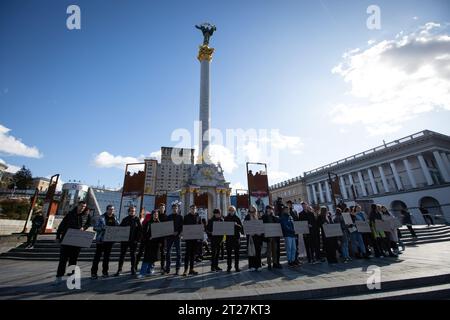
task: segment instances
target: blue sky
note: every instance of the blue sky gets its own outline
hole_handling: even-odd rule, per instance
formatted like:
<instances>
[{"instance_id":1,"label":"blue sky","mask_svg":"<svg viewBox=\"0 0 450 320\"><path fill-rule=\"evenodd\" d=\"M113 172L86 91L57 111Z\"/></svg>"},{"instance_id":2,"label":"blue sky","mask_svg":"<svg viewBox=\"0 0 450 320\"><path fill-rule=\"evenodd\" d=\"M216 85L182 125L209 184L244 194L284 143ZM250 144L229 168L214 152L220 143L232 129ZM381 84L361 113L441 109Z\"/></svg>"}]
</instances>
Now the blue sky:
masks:
<instances>
[{"instance_id":1,"label":"blue sky","mask_svg":"<svg viewBox=\"0 0 450 320\"><path fill-rule=\"evenodd\" d=\"M0 160L12 166L27 165L37 177L60 173L62 181L75 180L117 188L123 180L123 161L156 154L161 146L174 146L178 141L170 141L174 129L185 128L193 132L194 121L198 118L199 88L199 63L195 57L203 37L193 26L206 20L218 25L210 45L216 49L211 67L212 126L221 130L243 128L279 130L279 135L266 141L279 155L279 162L260 154L261 144L246 146L248 160L269 162L269 180L274 183L381 144L426 129L450 135L450 116L449 43L450 1L235 1L22 1L2 0L0 6ZM222 152L227 179L236 187L246 187L244 163L235 160L236 152ZM381 10L381 30L371 30L366 27L367 7L375 3ZM81 30L68 30L66 9L73 3L81 8ZM421 37L427 40L418 50L417 40Z\"/></svg>"}]
</instances>

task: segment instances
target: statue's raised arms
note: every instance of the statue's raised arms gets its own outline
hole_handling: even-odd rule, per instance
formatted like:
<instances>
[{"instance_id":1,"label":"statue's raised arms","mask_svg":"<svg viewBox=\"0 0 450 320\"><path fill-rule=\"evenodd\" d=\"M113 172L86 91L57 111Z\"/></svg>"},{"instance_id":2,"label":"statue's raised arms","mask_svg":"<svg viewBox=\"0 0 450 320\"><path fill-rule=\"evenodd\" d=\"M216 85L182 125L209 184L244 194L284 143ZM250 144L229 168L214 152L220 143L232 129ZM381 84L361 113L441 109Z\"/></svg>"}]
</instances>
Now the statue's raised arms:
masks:
<instances>
[{"instance_id":1,"label":"statue's raised arms","mask_svg":"<svg viewBox=\"0 0 450 320\"><path fill-rule=\"evenodd\" d=\"M209 23L204 23L200 25L195 25L196 28L202 31L204 38L203 45L204 45L208 46L209 44L210 37L213 35L214 31L216 31L216 26Z\"/></svg>"}]
</instances>

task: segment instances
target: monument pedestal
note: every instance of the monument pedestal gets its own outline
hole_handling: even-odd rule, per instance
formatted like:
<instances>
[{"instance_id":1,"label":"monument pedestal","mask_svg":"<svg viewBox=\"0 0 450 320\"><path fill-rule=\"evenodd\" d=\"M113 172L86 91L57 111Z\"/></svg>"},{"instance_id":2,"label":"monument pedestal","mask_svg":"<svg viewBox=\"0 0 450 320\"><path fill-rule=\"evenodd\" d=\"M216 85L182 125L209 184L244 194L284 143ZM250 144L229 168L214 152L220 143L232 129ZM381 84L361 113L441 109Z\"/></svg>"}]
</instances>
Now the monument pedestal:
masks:
<instances>
[{"instance_id":1,"label":"monument pedestal","mask_svg":"<svg viewBox=\"0 0 450 320\"><path fill-rule=\"evenodd\" d=\"M190 206L194 204L201 209L198 211L202 212L202 209L206 209L208 213L201 217L207 219L212 217L212 213L214 209L221 209L222 214L226 213L229 205L231 204L230 199L231 190L228 182L225 181L221 167L213 164L204 164L197 164L192 168L190 177L187 184L181 191L181 200L184 204L184 214L187 214ZM195 202L203 195L207 195L207 200L202 203Z\"/></svg>"}]
</instances>

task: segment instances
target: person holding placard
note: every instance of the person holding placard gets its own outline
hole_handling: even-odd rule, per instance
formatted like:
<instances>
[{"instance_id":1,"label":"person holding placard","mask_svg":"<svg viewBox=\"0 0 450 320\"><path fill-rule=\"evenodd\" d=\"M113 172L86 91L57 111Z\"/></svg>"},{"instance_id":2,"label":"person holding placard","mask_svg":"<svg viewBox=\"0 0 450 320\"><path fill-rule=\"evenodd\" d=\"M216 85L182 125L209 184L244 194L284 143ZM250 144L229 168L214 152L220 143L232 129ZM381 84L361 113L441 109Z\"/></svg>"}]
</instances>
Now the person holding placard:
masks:
<instances>
[{"instance_id":1,"label":"person holding placard","mask_svg":"<svg viewBox=\"0 0 450 320\"><path fill-rule=\"evenodd\" d=\"M173 221L174 227L174 234L170 236L166 237L166 244L167 248L166 253L165 274L169 274L171 266L171 256L172 248L175 247L176 255L176 269L175 274L179 276L179 270L181 267L181 235L183 227L183 217L179 213L179 207L178 203L173 203L171 209L172 207L172 214L169 216L167 221Z\"/></svg>"},{"instance_id":2,"label":"person holding placard","mask_svg":"<svg viewBox=\"0 0 450 320\"><path fill-rule=\"evenodd\" d=\"M250 271L254 271L259 272L262 265L261 256L261 250L263 239L263 234L258 234L260 235L254 234L256 235L247 235L247 248L251 247L252 252L253 254L248 253L248 259L249 267ZM259 220L259 213L254 205L250 206L248 215L243 219L246 221L255 220Z\"/></svg>"},{"instance_id":3,"label":"person holding placard","mask_svg":"<svg viewBox=\"0 0 450 320\"><path fill-rule=\"evenodd\" d=\"M148 275L154 274L154 265L156 261L160 258L160 250L161 242L159 238L153 239L151 237L151 225L154 223L160 223L159 214L158 210L153 210L149 220L144 224L143 229L142 243L144 244L144 253L142 265L139 273L138 278L142 278Z\"/></svg>"},{"instance_id":4,"label":"person holding placard","mask_svg":"<svg viewBox=\"0 0 450 320\"><path fill-rule=\"evenodd\" d=\"M223 270L218 266L219 260L220 248L223 237L222 235L213 235L213 228L214 222L223 222L224 220L222 217L220 209L213 209L213 216L208 222L206 230L207 230L207 233L211 240L211 271L216 273Z\"/></svg>"},{"instance_id":5,"label":"person holding placard","mask_svg":"<svg viewBox=\"0 0 450 320\"><path fill-rule=\"evenodd\" d=\"M280 223L285 241L286 253L288 261L288 268L295 268L299 266L299 264L296 260L296 241L295 243L296 236L294 226L294 218L290 215L288 207L282 207L282 213L280 217Z\"/></svg>"},{"instance_id":6,"label":"person holding placard","mask_svg":"<svg viewBox=\"0 0 450 320\"><path fill-rule=\"evenodd\" d=\"M281 269L279 250L280 244L280 237L272 237L268 238L264 238L267 243L267 259L268 269L271 270L273 265L273 268ZM278 217L274 215L274 207L270 205L267 205L265 214L262 217L263 223L278 223L280 222Z\"/></svg>"},{"instance_id":7,"label":"person holding placard","mask_svg":"<svg viewBox=\"0 0 450 320\"><path fill-rule=\"evenodd\" d=\"M287 203L287 205L289 209L289 213L292 217L294 221L299 221L299 216L298 212L294 209L293 204L294 203L290 200L288 200ZM298 241L298 237L296 237L295 240L296 244L296 248L295 257L296 264L300 264L299 255L299 249L298 251L299 246Z\"/></svg>"},{"instance_id":8,"label":"person holding placard","mask_svg":"<svg viewBox=\"0 0 450 320\"><path fill-rule=\"evenodd\" d=\"M374 243L371 233L363 233L362 236L365 247L366 253L366 255L370 257L375 246ZM362 211L362 207L361 206L357 204L354 209L355 213L355 221L364 221L368 223L370 228L370 224L369 219L366 213Z\"/></svg>"},{"instance_id":9,"label":"person holding placard","mask_svg":"<svg viewBox=\"0 0 450 320\"><path fill-rule=\"evenodd\" d=\"M184 271L183 276L187 276L188 272L188 264L189 266L189 275L196 275L199 273L194 270L194 263L198 240L185 240L185 246L184 267ZM200 225L201 223L200 217L196 214L197 209L195 205L191 205L189 209L189 213L184 217L183 221L183 225Z\"/></svg>"},{"instance_id":10,"label":"person holding placard","mask_svg":"<svg viewBox=\"0 0 450 320\"><path fill-rule=\"evenodd\" d=\"M371 204L371 211L369 215L369 219L371 227L374 240L374 246L375 256L382 258L386 255L386 252L389 252L389 256L393 257L397 256L392 253L392 252L387 241L386 233L382 230L378 230L376 224L377 226L376 220L383 221L380 210L382 206L375 204Z\"/></svg>"},{"instance_id":11,"label":"person holding placard","mask_svg":"<svg viewBox=\"0 0 450 320\"><path fill-rule=\"evenodd\" d=\"M388 234L389 239L386 241L389 241L389 246L392 251L396 253L393 254L398 254L399 252L398 243L399 241L397 229L397 228L391 226L391 228ZM385 206L381 206L381 212L383 219L384 220L389 221L390 224L397 221L395 216L394 216L389 212Z\"/></svg>"},{"instance_id":12,"label":"person holding placard","mask_svg":"<svg viewBox=\"0 0 450 320\"><path fill-rule=\"evenodd\" d=\"M128 248L130 252L131 266L131 274L136 276L136 251L138 242L141 238L142 232L142 225L138 216L136 216L136 207L131 205L128 209L128 216L124 218L120 224L120 226L130 226L130 232L129 241L121 242L119 263L118 266L118 270L114 276L120 276L122 273L122 268Z\"/></svg>"},{"instance_id":13,"label":"person holding placard","mask_svg":"<svg viewBox=\"0 0 450 320\"><path fill-rule=\"evenodd\" d=\"M56 243L61 243L65 235L69 229L87 230L91 225L91 217L88 213L86 202L80 201L77 206L64 217L59 226L57 230L56 239ZM67 262L69 262L69 265L76 265L80 251L80 247L77 247L65 245L61 245L60 250L60 254L57 272L56 277L55 284L59 284L62 280L62 276L64 276L66 270Z\"/></svg>"},{"instance_id":14,"label":"person holding placard","mask_svg":"<svg viewBox=\"0 0 450 320\"><path fill-rule=\"evenodd\" d=\"M323 243L328 263L331 264L337 263L338 261L336 257L336 253L338 249L338 245L336 237L326 237L323 226L325 224L331 224L333 223L328 213L328 209L325 207L320 207L320 213L318 219L318 223L321 229Z\"/></svg>"},{"instance_id":15,"label":"person holding placard","mask_svg":"<svg viewBox=\"0 0 450 320\"><path fill-rule=\"evenodd\" d=\"M236 273L241 271L239 267L240 236L243 232L243 227L242 223L240 219L236 213L236 209L233 205L228 208L228 215L223 220L229 222L234 222L235 224L234 236L227 235L226 240L227 262L227 272L231 272L232 260L232 255L234 251L234 265Z\"/></svg>"},{"instance_id":16,"label":"person holding placard","mask_svg":"<svg viewBox=\"0 0 450 320\"><path fill-rule=\"evenodd\" d=\"M312 209L306 202L302 202L301 204L303 208L302 212L299 215L299 221L308 221L309 230L309 234L303 235L308 262L314 264L319 263L321 259L320 248L320 232L318 223L315 215Z\"/></svg>"},{"instance_id":17,"label":"person holding placard","mask_svg":"<svg viewBox=\"0 0 450 320\"><path fill-rule=\"evenodd\" d=\"M144 253L145 249L145 242L143 238L144 236L144 231L143 231L140 242L138 252L136 258L136 272L138 269L138 267L141 259ZM152 214L148 212L147 212L144 217L145 218L142 218L142 214L140 219L142 226L143 230L145 229L147 223L151 220ZM154 209L153 213L155 211Z\"/></svg>"},{"instance_id":18,"label":"person holding placard","mask_svg":"<svg viewBox=\"0 0 450 320\"><path fill-rule=\"evenodd\" d=\"M364 243L362 234L361 234L357 228L354 229L357 229L350 232L350 236L352 248L352 250L354 257L361 259L361 258L370 259L370 258L366 250L366 247ZM351 216L353 223L352 227L355 227L355 223L359 220L363 221L360 216L357 215L357 212L358 208L361 209L361 207L357 206L352 208L351 212Z\"/></svg>"},{"instance_id":19,"label":"person holding placard","mask_svg":"<svg viewBox=\"0 0 450 320\"><path fill-rule=\"evenodd\" d=\"M98 265L103 254L102 273L103 278L108 277L109 263L110 256L113 244L113 242L103 242L104 237L106 229L106 226L118 226L119 222L114 214L115 207L111 204L107 206L106 211L97 221L94 227L94 231L96 231L96 250L94 258L91 269L91 278L94 280L98 278L97 273L98 269Z\"/></svg>"},{"instance_id":20,"label":"person holding placard","mask_svg":"<svg viewBox=\"0 0 450 320\"><path fill-rule=\"evenodd\" d=\"M160 259L161 265L162 274L164 274L166 258L166 237L161 237L163 238L159 238L160 244L160 251L161 261ZM165 204L161 203L159 206L158 213L160 223L161 222L166 222L168 218L167 214L166 213L166 208Z\"/></svg>"},{"instance_id":21,"label":"person holding placard","mask_svg":"<svg viewBox=\"0 0 450 320\"><path fill-rule=\"evenodd\" d=\"M342 214L342 210L340 208L336 208L336 212L334 220L334 223L338 223L341 225L342 233L343 234L340 238L341 245L340 249L341 249L342 258L344 259L344 263L348 263L351 259L349 253L349 242L350 234L343 216Z\"/></svg>"}]
</instances>

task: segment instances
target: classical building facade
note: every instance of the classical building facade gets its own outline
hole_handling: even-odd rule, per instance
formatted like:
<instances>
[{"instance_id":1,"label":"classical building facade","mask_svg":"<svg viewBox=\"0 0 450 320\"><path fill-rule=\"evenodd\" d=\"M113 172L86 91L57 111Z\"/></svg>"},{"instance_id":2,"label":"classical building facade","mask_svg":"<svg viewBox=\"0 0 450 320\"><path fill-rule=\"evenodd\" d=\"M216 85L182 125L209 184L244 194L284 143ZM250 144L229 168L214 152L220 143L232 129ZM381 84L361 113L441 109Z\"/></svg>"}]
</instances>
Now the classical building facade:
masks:
<instances>
[{"instance_id":1,"label":"classical building facade","mask_svg":"<svg viewBox=\"0 0 450 320\"><path fill-rule=\"evenodd\" d=\"M450 136L426 130L420 132L326 165L304 173L303 177L297 178L297 184L303 183L306 187L307 197L311 203L328 206L333 211L333 199L329 179L329 173L337 175L339 180L339 187L342 199L346 204L351 205L359 201L371 202L384 205L398 214L400 208L408 208L416 223L423 223L423 218L418 207L425 206L440 223L450 223ZM284 187L274 187L272 192L277 192Z\"/></svg>"},{"instance_id":2,"label":"classical building facade","mask_svg":"<svg viewBox=\"0 0 450 320\"><path fill-rule=\"evenodd\" d=\"M302 177L296 177L286 181L270 186L271 199L274 201L279 197L283 199L283 201L291 201L295 203L299 203L303 201L307 200L307 195L306 186L304 181Z\"/></svg>"}]
</instances>

